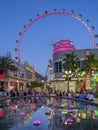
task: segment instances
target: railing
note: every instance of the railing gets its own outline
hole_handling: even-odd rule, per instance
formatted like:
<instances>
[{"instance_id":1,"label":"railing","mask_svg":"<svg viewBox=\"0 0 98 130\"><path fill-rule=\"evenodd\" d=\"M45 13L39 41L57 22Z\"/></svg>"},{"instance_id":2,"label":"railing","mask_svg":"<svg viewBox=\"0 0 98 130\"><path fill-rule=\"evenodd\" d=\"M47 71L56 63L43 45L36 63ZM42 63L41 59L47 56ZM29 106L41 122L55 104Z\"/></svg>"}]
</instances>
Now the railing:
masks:
<instances>
[{"instance_id":1,"label":"railing","mask_svg":"<svg viewBox=\"0 0 98 130\"><path fill-rule=\"evenodd\" d=\"M98 102L94 101L90 101L83 99L77 99L72 97L62 96L63 97L59 96L43 96L33 95L29 95L27 96L20 96L12 97L8 97L0 98L0 103L2 103L6 101L7 100L21 99L28 98L42 97L45 98L43 97L52 98L58 98L63 99L72 100L76 101L83 102L86 104L90 104L96 106L98 106Z\"/></svg>"}]
</instances>

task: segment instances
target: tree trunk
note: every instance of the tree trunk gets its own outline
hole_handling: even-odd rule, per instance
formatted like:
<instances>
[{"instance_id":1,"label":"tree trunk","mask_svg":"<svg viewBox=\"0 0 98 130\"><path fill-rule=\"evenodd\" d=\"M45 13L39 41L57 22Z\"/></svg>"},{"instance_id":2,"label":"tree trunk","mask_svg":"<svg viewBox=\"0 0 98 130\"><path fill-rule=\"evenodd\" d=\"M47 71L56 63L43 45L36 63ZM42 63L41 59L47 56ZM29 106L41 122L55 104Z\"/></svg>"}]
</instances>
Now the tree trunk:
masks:
<instances>
[{"instance_id":1,"label":"tree trunk","mask_svg":"<svg viewBox=\"0 0 98 130\"><path fill-rule=\"evenodd\" d=\"M84 91L85 93L87 89L91 89L91 74L89 73L87 73L86 78L85 76L84 80L80 81L82 80L79 80L79 91L80 93Z\"/></svg>"}]
</instances>

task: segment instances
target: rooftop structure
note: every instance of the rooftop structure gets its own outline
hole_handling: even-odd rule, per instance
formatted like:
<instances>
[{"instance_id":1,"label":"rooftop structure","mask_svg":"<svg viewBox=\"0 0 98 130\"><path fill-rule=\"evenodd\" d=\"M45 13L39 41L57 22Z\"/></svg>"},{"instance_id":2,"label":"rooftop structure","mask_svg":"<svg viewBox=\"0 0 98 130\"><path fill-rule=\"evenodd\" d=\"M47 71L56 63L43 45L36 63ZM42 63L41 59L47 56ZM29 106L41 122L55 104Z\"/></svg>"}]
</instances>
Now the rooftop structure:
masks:
<instances>
[{"instance_id":1,"label":"rooftop structure","mask_svg":"<svg viewBox=\"0 0 98 130\"><path fill-rule=\"evenodd\" d=\"M66 51L75 50L76 49L73 44L72 41L66 40L61 40L55 44L54 47L53 53L61 52L62 51Z\"/></svg>"}]
</instances>

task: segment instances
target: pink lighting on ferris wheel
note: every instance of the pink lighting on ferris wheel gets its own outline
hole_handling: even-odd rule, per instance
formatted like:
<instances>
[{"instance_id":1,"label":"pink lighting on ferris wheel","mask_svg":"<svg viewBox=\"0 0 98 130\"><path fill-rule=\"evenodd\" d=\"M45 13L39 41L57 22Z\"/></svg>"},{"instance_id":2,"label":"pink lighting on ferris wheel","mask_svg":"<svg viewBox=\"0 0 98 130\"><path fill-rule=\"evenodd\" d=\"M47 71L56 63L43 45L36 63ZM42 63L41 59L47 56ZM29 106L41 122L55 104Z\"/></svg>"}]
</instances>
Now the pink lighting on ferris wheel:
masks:
<instances>
[{"instance_id":1,"label":"pink lighting on ferris wheel","mask_svg":"<svg viewBox=\"0 0 98 130\"><path fill-rule=\"evenodd\" d=\"M94 28L93 26L89 27L88 25L89 21L88 19L86 20L82 20L82 15L80 14L77 16L76 17L73 10L69 13L67 13L65 9L60 10L62 11L57 11L57 9L55 9L50 13L47 12L49 11L45 11L43 15L41 15L37 14L35 19L31 19L30 18L29 23L30 24L26 25L23 26L24 30L20 33L19 34L19 38L20 39L16 40L17 45L18 45L17 49L14 50L18 53L17 60L21 63L20 47L21 42L22 44L22 40L24 36L24 35L32 25L43 18L54 15L58 15L69 16L77 20L83 24L87 29L90 34L92 40L93 48L94 48L98 47L98 43L96 43L95 38L98 38L98 34L94 34L93 32ZM75 49L74 46L73 49ZM57 49L56 53L58 51ZM62 50L64 49L63 47ZM71 47L70 49L72 49Z\"/></svg>"}]
</instances>

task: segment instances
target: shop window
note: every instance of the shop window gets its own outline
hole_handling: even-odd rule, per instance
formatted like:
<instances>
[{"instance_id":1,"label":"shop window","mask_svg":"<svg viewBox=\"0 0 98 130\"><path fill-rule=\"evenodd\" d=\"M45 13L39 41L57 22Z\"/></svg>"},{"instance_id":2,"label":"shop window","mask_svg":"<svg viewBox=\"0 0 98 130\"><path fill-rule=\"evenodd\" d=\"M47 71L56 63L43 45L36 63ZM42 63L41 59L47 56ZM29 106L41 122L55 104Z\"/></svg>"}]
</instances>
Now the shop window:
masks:
<instances>
[{"instance_id":1,"label":"shop window","mask_svg":"<svg viewBox=\"0 0 98 130\"><path fill-rule=\"evenodd\" d=\"M62 62L58 62L54 63L54 71L55 73L62 72Z\"/></svg>"}]
</instances>

